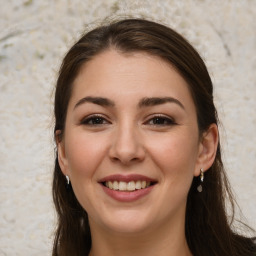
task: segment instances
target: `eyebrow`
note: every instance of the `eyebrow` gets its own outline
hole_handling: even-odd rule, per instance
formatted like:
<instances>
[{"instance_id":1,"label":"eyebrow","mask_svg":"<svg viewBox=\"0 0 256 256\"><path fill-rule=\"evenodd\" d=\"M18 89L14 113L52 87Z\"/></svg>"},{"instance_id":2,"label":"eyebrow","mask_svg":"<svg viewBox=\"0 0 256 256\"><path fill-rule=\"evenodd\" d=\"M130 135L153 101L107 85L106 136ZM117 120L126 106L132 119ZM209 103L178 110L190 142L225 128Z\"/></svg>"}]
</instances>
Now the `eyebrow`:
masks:
<instances>
[{"instance_id":1,"label":"eyebrow","mask_svg":"<svg viewBox=\"0 0 256 256\"><path fill-rule=\"evenodd\" d=\"M183 104L178 100L176 98L170 97L152 97L150 98L142 98L144 99L140 100L139 105L140 109L141 107L145 107L159 105L164 104L170 102L170 103L174 103L178 105L183 109L185 110L185 108Z\"/></svg>"},{"instance_id":2,"label":"eyebrow","mask_svg":"<svg viewBox=\"0 0 256 256\"><path fill-rule=\"evenodd\" d=\"M178 105L183 109L185 110L185 108L183 104L178 100L176 98L170 97L145 97L139 101L138 106L140 108L146 107L159 105L167 103L174 103ZM115 103L111 100L107 98L102 97L98 97L88 96L79 100L74 107L74 109L81 105L85 103L91 103L102 106L107 107L114 107L115 105Z\"/></svg>"},{"instance_id":3,"label":"eyebrow","mask_svg":"<svg viewBox=\"0 0 256 256\"><path fill-rule=\"evenodd\" d=\"M81 105L85 103L91 103L96 104L102 106L109 107L113 107L115 105L114 102L109 99L101 97L96 97L88 96L86 97L85 97L79 100L74 107L74 109Z\"/></svg>"}]
</instances>

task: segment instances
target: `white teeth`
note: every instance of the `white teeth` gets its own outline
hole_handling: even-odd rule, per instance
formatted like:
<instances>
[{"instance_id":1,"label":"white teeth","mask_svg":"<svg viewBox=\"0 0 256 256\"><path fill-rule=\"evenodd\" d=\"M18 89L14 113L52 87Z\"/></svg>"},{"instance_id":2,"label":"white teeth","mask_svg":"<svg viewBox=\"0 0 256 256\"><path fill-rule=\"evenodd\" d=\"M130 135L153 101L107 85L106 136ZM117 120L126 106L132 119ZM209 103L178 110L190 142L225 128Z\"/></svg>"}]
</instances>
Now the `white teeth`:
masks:
<instances>
[{"instance_id":1,"label":"white teeth","mask_svg":"<svg viewBox=\"0 0 256 256\"><path fill-rule=\"evenodd\" d=\"M126 191L127 187L127 183L125 182L121 182L123 181L119 182L119 190L122 191ZM128 184L129 184L129 183L128 182Z\"/></svg>"},{"instance_id":2,"label":"white teeth","mask_svg":"<svg viewBox=\"0 0 256 256\"><path fill-rule=\"evenodd\" d=\"M108 181L104 183L105 186L111 189L113 189L113 183L110 181Z\"/></svg>"},{"instance_id":3,"label":"white teeth","mask_svg":"<svg viewBox=\"0 0 256 256\"><path fill-rule=\"evenodd\" d=\"M110 189L122 191L133 191L146 188L150 186L151 184L151 182L141 181L131 181L127 183L128 182L120 181L121 182L115 181L107 181L106 183L105 181L105 186L109 188Z\"/></svg>"},{"instance_id":4,"label":"white teeth","mask_svg":"<svg viewBox=\"0 0 256 256\"><path fill-rule=\"evenodd\" d=\"M127 186L127 190L130 191L134 191L135 189L135 182L134 181L130 181Z\"/></svg>"},{"instance_id":5,"label":"white teeth","mask_svg":"<svg viewBox=\"0 0 256 256\"><path fill-rule=\"evenodd\" d=\"M136 181L135 189L136 188L137 189L141 189L141 181Z\"/></svg>"},{"instance_id":6,"label":"white teeth","mask_svg":"<svg viewBox=\"0 0 256 256\"><path fill-rule=\"evenodd\" d=\"M146 188L147 183L145 182L147 181L142 181L142 185L141 185L143 189Z\"/></svg>"},{"instance_id":7,"label":"white teeth","mask_svg":"<svg viewBox=\"0 0 256 256\"><path fill-rule=\"evenodd\" d=\"M113 190L118 190L119 189L119 185L117 181L114 181L113 184Z\"/></svg>"}]
</instances>

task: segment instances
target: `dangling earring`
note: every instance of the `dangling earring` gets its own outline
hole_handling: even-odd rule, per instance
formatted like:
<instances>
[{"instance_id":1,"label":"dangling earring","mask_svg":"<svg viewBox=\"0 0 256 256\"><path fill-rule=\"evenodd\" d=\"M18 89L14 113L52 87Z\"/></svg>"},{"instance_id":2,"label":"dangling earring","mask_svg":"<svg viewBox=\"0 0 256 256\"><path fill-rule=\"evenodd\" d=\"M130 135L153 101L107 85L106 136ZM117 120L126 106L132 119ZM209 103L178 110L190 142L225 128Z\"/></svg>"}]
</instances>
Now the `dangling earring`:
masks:
<instances>
[{"instance_id":1,"label":"dangling earring","mask_svg":"<svg viewBox=\"0 0 256 256\"><path fill-rule=\"evenodd\" d=\"M201 183L197 188L198 192L202 192L203 189L202 184L204 180L204 171L202 167L200 170L200 179Z\"/></svg>"},{"instance_id":2,"label":"dangling earring","mask_svg":"<svg viewBox=\"0 0 256 256\"><path fill-rule=\"evenodd\" d=\"M70 189L70 180L68 175L64 176L66 177L66 188L69 189Z\"/></svg>"}]
</instances>

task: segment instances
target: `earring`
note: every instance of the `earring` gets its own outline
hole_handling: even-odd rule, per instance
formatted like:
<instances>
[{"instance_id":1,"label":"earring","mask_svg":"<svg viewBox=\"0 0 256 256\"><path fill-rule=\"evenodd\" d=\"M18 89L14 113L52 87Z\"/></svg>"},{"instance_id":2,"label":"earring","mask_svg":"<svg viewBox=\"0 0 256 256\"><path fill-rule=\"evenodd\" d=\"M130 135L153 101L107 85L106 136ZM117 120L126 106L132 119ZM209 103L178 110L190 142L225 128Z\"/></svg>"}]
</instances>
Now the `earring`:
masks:
<instances>
[{"instance_id":1,"label":"earring","mask_svg":"<svg viewBox=\"0 0 256 256\"><path fill-rule=\"evenodd\" d=\"M68 175L64 176L66 177L66 188L69 189L70 187L70 180Z\"/></svg>"},{"instance_id":2,"label":"earring","mask_svg":"<svg viewBox=\"0 0 256 256\"><path fill-rule=\"evenodd\" d=\"M202 184L204 180L204 171L202 167L200 170L200 179L201 183L197 188L198 192L202 192L203 189Z\"/></svg>"}]
</instances>

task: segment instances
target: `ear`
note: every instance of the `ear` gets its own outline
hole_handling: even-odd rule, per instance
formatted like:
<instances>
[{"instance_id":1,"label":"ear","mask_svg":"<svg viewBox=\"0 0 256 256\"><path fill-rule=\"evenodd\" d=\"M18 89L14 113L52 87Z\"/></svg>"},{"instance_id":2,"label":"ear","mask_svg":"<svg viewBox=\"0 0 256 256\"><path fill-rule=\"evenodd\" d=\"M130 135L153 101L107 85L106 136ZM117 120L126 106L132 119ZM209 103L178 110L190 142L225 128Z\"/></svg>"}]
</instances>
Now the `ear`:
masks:
<instances>
[{"instance_id":1,"label":"ear","mask_svg":"<svg viewBox=\"0 0 256 256\"><path fill-rule=\"evenodd\" d=\"M55 134L56 142L57 146L57 150L58 158L59 165L63 174L66 175L68 174L68 162L66 158L65 150L65 146L64 139L62 135L62 131L61 130L57 130Z\"/></svg>"},{"instance_id":2,"label":"ear","mask_svg":"<svg viewBox=\"0 0 256 256\"><path fill-rule=\"evenodd\" d=\"M194 172L195 177L200 175L200 170L202 167L204 171L207 171L212 165L215 159L218 143L219 138L218 133L218 128L216 124L211 124L207 131L205 131L202 135L199 147L199 149L195 173Z\"/></svg>"}]
</instances>

